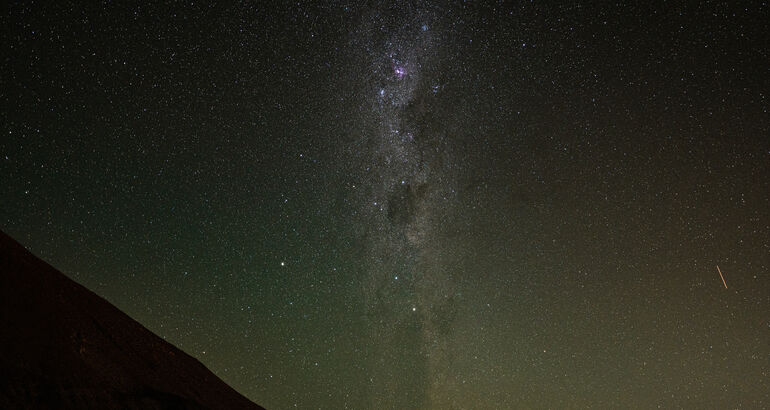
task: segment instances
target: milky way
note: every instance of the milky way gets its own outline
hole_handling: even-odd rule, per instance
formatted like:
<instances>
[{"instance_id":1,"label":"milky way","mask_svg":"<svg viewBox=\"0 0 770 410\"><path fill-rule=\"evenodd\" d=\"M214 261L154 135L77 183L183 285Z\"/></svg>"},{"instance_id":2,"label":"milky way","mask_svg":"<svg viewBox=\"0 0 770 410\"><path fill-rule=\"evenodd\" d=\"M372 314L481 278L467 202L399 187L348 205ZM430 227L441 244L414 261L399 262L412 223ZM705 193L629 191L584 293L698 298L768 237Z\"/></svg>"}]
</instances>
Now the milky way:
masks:
<instances>
[{"instance_id":1,"label":"milky way","mask_svg":"<svg viewBox=\"0 0 770 410\"><path fill-rule=\"evenodd\" d=\"M359 187L364 193L359 199L366 232L362 245L367 249L366 279L362 282L372 332L369 347L370 382L373 386L372 403L406 409L429 399L438 405L439 386L446 386L446 339L452 331L454 286L451 269L441 255L441 225L444 215L456 207L453 188L457 183L449 169L455 160L445 145L451 145L451 135L428 117L437 95L439 79L431 75L431 68L436 62L436 50L443 46L431 31L432 17L425 9L369 18L354 35L362 35L363 41L357 43L368 51L370 65L361 69L370 71L365 88L364 111L359 120L372 125L362 137L359 161L366 168Z\"/></svg>"}]
</instances>

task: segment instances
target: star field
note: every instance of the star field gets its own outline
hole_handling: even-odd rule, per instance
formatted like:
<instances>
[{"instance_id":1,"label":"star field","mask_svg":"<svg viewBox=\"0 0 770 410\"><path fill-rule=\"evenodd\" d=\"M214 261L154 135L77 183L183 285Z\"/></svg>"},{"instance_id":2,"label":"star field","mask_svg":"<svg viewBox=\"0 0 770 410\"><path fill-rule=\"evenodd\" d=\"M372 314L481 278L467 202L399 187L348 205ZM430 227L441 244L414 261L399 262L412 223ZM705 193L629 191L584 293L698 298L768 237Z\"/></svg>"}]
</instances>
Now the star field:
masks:
<instances>
[{"instance_id":1,"label":"star field","mask_svg":"<svg viewBox=\"0 0 770 410\"><path fill-rule=\"evenodd\" d=\"M106 2L91 5L15 3L2 12L4 54L0 82L0 227L42 258L196 358L240 392L266 408L384 409L609 408L761 408L770 406L770 122L768 118L768 6L705 2L686 5L494 3L400 1L368 4L336 2L150 5Z\"/></svg>"}]
</instances>

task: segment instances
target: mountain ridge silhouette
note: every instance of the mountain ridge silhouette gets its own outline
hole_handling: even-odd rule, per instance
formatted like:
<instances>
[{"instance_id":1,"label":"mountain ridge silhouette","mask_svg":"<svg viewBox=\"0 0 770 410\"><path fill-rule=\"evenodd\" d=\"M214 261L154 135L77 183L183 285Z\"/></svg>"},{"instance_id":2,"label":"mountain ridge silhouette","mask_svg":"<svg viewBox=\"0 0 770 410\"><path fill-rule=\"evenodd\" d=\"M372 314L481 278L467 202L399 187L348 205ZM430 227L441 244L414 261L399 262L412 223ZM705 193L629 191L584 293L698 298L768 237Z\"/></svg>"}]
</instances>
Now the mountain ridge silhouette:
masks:
<instances>
[{"instance_id":1,"label":"mountain ridge silhouette","mask_svg":"<svg viewBox=\"0 0 770 410\"><path fill-rule=\"evenodd\" d=\"M34 255L8 235L0 231L0 371L6 381L0 384L0 408L29 409L67 408L138 409L262 409L221 380L196 359L156 335L103 298L77 283Z\"/></svg>"}]
</instances>

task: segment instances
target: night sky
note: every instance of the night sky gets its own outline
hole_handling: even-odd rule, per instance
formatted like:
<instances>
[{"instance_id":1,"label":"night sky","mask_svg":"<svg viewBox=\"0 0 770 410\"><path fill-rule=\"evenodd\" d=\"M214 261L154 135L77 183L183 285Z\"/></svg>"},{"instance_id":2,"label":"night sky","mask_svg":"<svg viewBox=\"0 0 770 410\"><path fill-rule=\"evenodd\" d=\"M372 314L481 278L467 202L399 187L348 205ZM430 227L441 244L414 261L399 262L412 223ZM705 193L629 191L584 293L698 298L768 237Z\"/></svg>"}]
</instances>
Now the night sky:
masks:
<instances>
[{"instance_id":1,"label":"night sky","mask_svg":"<svg viewBox=\"0 0 770 410\"><path fill-rule=\"evenodd\" d=\"M113 2L85 5L63 2L17 2L3 7L0 93L0 227L56 267L198 359L243 394L267 408L382 409L608 408L770 408L770 58L768 54L769 6L766 2L640 5L525 1L518 4L387 2L240 4Z\"/></svg>"}]
</instances>

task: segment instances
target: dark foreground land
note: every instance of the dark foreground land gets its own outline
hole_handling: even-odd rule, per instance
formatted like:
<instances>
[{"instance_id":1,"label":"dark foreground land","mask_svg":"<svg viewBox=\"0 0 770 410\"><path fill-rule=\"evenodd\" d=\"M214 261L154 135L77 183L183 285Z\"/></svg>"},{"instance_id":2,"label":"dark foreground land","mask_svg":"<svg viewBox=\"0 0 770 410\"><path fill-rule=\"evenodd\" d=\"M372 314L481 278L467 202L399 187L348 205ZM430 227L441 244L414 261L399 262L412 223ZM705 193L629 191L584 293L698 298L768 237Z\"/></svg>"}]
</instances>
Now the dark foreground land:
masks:
<instances>
[{"instance_id":1,"label":"dark foreground land","mask_svg":"<svg viewBox=\"0 0 770 410\"><path fill-rule=\"evenodd\" d=\"M65 408L92 409L261 409L222 381L197 360L157 336L105 300L70 279L32 254L6 234L0 232L0 372L4 380L0 385L0 408L27 409Z\"/></svg>"}]
</instances>

